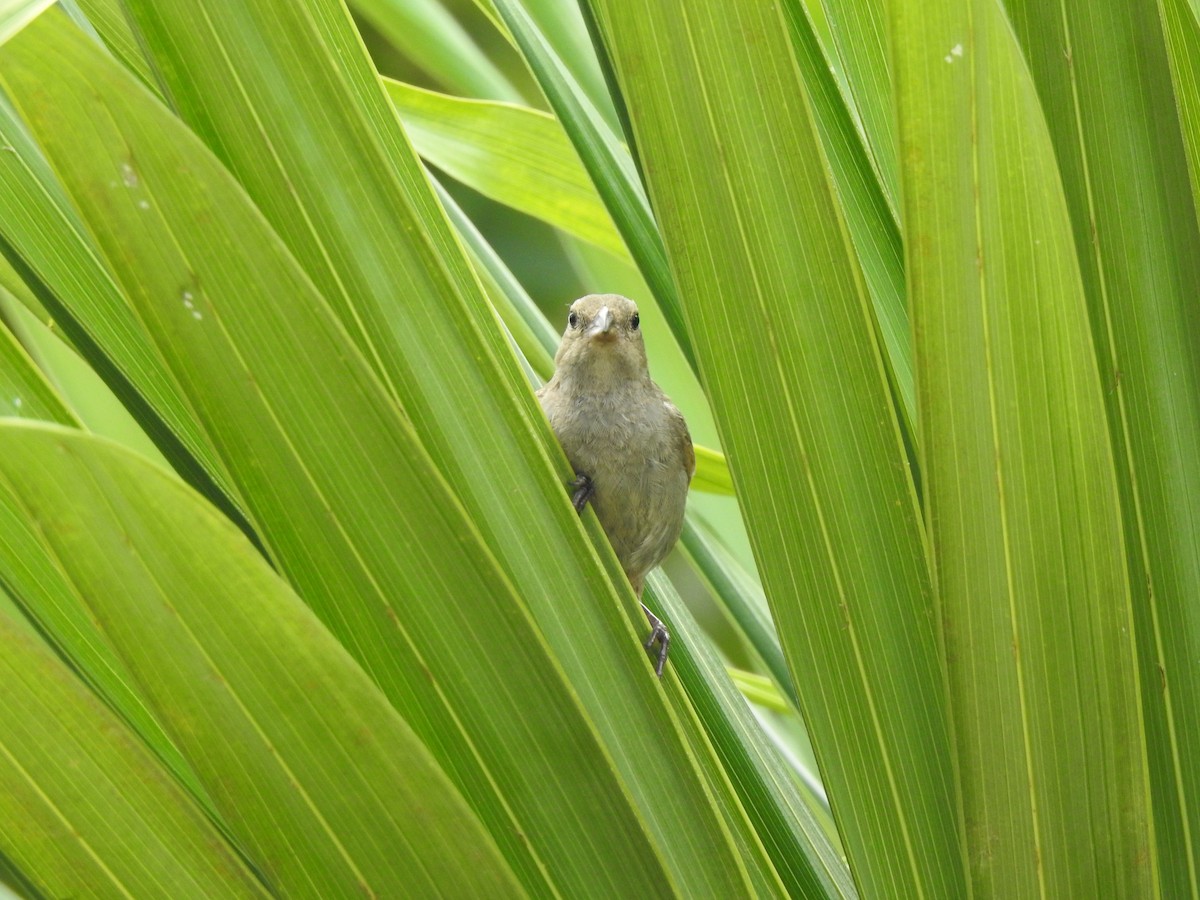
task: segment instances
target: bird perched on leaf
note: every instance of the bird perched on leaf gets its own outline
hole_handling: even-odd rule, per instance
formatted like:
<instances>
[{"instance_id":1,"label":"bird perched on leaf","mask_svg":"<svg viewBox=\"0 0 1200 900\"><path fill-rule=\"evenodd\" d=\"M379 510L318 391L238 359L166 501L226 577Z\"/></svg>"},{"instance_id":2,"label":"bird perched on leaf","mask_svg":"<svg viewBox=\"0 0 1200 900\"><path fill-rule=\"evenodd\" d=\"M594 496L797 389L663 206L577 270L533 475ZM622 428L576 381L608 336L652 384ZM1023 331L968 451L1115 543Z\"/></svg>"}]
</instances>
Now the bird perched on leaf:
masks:
<instances>
[{"instance_id":1,"label":"bird perched on leaf","mask_svg":"<svg viewBox=\"0 0 1200 900\"><path fill-rule=\"evenodd\" d=\"M589 295L573 302L555 360L555 375L536 393L577 477L571 484L573 503L579 512L590 502L639 600L646 574L666 557L680 536L689 483L696 467L694 450L684 418L649 375L637 307L630 299L614 294ZM642 604L652 630L645 649L660 645L655 672L661 676L671 638L659 619Z\"/></svg>"}]
</instances>

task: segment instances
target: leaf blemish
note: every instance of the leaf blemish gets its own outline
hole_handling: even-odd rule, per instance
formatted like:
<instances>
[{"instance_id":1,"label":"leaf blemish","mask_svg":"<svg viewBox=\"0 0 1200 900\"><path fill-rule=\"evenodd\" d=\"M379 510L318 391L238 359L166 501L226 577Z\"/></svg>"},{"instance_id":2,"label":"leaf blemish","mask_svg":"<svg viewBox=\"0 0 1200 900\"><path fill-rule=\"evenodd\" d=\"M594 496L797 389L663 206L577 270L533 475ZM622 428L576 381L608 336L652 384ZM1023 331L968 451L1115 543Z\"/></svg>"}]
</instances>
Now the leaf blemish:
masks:
<instances>
[{"instance_id":1,"label":"leaf blemish","mask_svg":"<svg viewBox=\"0 0 1200 900\"><path fill-rule=\"evenodd\" d=\"M202 320L202 315L201 311L195 308L194 295L190 290L185 289L181 293L180 297L183 307L190 312L193 319L198 320Z\"/></svg>"}]
</instances>

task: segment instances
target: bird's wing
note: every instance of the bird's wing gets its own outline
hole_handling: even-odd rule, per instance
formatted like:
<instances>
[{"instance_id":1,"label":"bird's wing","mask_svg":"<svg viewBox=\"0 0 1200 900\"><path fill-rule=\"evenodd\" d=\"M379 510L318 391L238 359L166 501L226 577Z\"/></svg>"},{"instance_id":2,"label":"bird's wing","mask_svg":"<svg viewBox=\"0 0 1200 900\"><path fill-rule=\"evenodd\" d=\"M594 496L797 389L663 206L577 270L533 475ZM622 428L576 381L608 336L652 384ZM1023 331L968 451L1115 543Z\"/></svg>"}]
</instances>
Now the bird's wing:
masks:
<instances>
[{"instance_id":1,"label":"bird's wing","mask_svg":"<svg viewBox=\"0 0 1200 900\"><path fill-rule=\"evenodd\" d=\"M687 472L689 481L693 477L695 470L695 451L685 419L675 405L668 399L664 399L664 404L669 414L670 420L680 443L685 468Z\"/></svg>"}]
</instances>

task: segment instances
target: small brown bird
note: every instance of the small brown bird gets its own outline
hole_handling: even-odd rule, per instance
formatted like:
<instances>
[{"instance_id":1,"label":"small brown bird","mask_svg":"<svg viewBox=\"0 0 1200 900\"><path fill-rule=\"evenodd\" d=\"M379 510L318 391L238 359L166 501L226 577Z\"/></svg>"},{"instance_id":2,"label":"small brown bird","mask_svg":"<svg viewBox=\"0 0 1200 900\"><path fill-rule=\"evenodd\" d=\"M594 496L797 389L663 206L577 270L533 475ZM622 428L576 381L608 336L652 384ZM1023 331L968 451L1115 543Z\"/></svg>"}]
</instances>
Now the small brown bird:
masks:
<instances>
[{"instance_id":1,"label":"small brown bird","mask_svg":"<svg viewBox=\"0 0 1200 900\"><path fill-rule=\"evenodd\" d=\"M615 294L588 295L572 303L566 328L555 358L556 372L536 394L578 478L571 483L573 503L579 512L590 501L639 599L646 574L666 557L680 536L689 483L695 469L694 449L683 417L649 375L637 307L631 300ZM660 644L656 670L661 678L671 637L659 619L641 604L653 630L645 646L650 652L656 642Z\"/></svg>"}]
</instances>

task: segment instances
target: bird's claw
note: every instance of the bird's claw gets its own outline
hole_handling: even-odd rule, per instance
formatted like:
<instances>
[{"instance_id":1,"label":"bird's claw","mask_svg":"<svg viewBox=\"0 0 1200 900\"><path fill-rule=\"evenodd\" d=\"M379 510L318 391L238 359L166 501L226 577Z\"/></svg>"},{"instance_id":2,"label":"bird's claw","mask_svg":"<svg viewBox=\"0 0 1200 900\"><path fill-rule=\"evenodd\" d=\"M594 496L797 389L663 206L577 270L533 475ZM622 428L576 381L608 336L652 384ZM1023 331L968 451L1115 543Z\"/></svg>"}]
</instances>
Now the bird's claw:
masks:
<instances>
[{"instance_id":1,"label":"bird's claw","mask_svg":"<svg viewBox=\"0 0 1200 900\"><path fill-rule=\"evenodd\" d=\"M654 644L659 644L655 669L657 677L661 678L665 664L667 660L670 642L670 633L664 625L643 603L642 608L651 626L651 632L644 645L647 652L654 654Z\"/></svg>"},{"instance_id":2,"label":"bird's claw","mask_svg":"<svg viewBox=\"0 0 1200 900\"><path fill-rule=\"evenodd\" d=\"M574 480L567 484L572 490L571 501L577 513L582 513L583 509L592 498L595 492L595 484L587 474L577 472Z\"/></svg>"}]
</instances>

